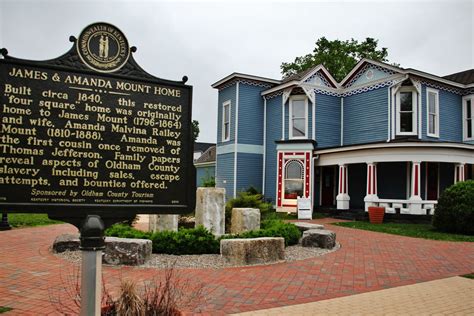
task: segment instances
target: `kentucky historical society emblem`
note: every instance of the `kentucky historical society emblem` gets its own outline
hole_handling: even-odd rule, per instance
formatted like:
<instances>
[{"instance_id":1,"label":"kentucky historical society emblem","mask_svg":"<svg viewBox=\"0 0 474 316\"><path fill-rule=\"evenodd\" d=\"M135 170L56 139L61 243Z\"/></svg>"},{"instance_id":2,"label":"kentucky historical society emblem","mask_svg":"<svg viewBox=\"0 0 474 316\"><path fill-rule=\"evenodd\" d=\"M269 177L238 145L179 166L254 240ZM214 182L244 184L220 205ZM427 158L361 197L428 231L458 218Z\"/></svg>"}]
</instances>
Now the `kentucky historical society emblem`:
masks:
<instances>
[{"instance_id":1,"label":"kentucky historical society emblem","mask_svg":"<svg viewBox=\"0 0 474 316\"><path fill-rule=\"evenodd\" d=\"M78 53L82 60L86 65L94 70L101 72L114 72L121 68L128 60L130 52L129 46L127 40L122 32L113 25L105 23L95 23L86 27L80 34L77 44Z\"/></svg>"}]
</instances>

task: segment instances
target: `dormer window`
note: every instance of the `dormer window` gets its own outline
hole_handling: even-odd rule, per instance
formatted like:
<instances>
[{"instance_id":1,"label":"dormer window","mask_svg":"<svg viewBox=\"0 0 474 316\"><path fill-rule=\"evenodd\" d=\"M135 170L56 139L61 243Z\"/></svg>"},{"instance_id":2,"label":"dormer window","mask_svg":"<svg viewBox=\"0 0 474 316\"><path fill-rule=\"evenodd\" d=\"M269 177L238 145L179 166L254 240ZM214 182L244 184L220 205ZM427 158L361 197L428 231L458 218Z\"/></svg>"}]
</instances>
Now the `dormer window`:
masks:
<instances>
[{"instance_id":1,"label":"dormer window","mask_svg":"<svg viewBox=\"0 0 474 316\"><path fill-rule=\"evenodd\" d=\"M299 138L307 138L308 129L307 118L307 98L304 96L294 96L290 98L290 105L289 114L290 118L289 127L289 135L290 139Z\"/></svg>"},{"instance_id":2,"label":"dormer window","mask_svg":"<svg viewBox=\"0 0 474 316\"><path fill-rule=\"evenodd\" d=\"M463 138L465 141L474 140L474 95L470 95L463 98Z\"/></svg>"},{"instance_id":3,"label":"dormer window","mask_svg":"<svg viewBox=\"0 0 474 316\"><path fill-rule=\"evenodd\" d=\"M407 87L403 86L398 92L396 96L397 114L397 135L417 135L417 100L417 93L414 87Z\"/></svg>"}]
</instances>

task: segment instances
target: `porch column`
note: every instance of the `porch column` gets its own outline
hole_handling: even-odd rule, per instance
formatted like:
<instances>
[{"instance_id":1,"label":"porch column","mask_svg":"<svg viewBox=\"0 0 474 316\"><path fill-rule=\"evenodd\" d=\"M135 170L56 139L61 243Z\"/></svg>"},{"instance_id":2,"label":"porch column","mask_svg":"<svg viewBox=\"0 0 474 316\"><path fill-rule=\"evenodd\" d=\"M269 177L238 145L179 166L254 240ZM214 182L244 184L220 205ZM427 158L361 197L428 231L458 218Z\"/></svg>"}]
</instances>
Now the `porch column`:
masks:
<instances>
[{"instance_id":1,"label":"porch column","mask_svg":"<svg viewBox=\"0 0 474 316\"><path fill-rule=\"evenodd\" d=\"M455 165L454 174L454 183L465 181L465 164L461 163Z\"/></svg>"},{"instance_id":2,"label":"porch column","mask_svg":"<svg viewBox=\"0 0 474 316\"><path fill-rule=\"evenodd\" d=\"M366 213L368 211L368 207L373 206L377 206L377 202L378 198L377 193L377 170L376 163L372 162L368 162L367 165L367 186L366 195L364 199L365 205L365 209Z\"/></svg>"},{"instance_id":3,"label":"porch column","mask_svg":"<svg viewBox=\"0 0 474 316\"><path fill-rule=\"evenodd\" d=\"M348 194L348 176L347 172L348 170L347 165L339 165L339 171L338 194L336 198L337 204L337 209L345 210L349 209L350 196Z\"/></svg>"},{"instance_id":4,"label":"porch column","mask_svg":"<svg viewBox=\"0 0 474 316\"><path fill-rule=\"evenodd\" d=\"M422 202L421 195L421 162L417 161L412 161L411 178L411 194L409 200L411 202L416 202L414 203L410 203L409 206L410 214L422 214L422 204L417 202Z\"/></svg>"}]
</instances>

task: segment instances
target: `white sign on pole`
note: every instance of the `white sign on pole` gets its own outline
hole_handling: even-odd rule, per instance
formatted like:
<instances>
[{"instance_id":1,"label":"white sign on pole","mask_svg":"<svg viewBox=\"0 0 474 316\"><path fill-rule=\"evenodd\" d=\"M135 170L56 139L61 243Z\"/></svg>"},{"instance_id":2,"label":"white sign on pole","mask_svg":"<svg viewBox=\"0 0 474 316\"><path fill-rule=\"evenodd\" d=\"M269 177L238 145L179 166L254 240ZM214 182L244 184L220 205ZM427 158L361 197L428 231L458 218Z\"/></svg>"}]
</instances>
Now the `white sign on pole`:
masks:
<instances>
[{"instance_id":1,"label":"white sign on pole","mask_svg":"<svg viewBox=\"0 0 474 316\"><path fill-rule=\"evenodd\" d=\"M298 219L312 219L312 212L311 199L309 198L298 197L297 200L297 205Z\"/></svg>"}]
</instances>

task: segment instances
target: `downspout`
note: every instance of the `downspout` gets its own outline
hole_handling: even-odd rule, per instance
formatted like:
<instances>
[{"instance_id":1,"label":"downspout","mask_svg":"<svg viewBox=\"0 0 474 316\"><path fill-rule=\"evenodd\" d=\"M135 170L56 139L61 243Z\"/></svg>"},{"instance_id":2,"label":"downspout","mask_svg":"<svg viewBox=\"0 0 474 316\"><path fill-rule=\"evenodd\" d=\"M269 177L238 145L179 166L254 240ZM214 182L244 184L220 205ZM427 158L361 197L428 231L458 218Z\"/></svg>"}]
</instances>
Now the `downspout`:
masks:
<instances>
[{"instance_id":1,"label":"downspout","mask_svg":"<svg viewBox=\"0 0 474 316\"><path fill-rule=\"evenodd\" d=\"M262 181L262 194L265 195L265 186L266 166L266 115L267 101L265 97L263 97L264 101L264 117L263 136L263 162Z\"/></svg>"},{"instance_id":2,"label":"downspout","mask_svg":"<svg viewBox=\"0 0 474 316\"><path fill-rule=\"evenodd\" d=\"M238 128L239 98L239 81L237 81L236 86L236 110L235 131L235 136L234 157L234 188L233 197L235 198L237 194L236 195L237 185L237 158L238 138Z\"/></svg>"},{"instance_id":3,"label":"downspout","mask_svg":"<svg viewBox=\"0 0 474 316\"><path fill-rule=\"evenodd\" d=\"M344 118L344 97L341 97L340 108L341 112L340 119L341 124L340 137L340 146L343 146L344 143L342 142L344 141L343 136L343 130L344 124L343 122Z\"/></svg>"}]
</instances>

